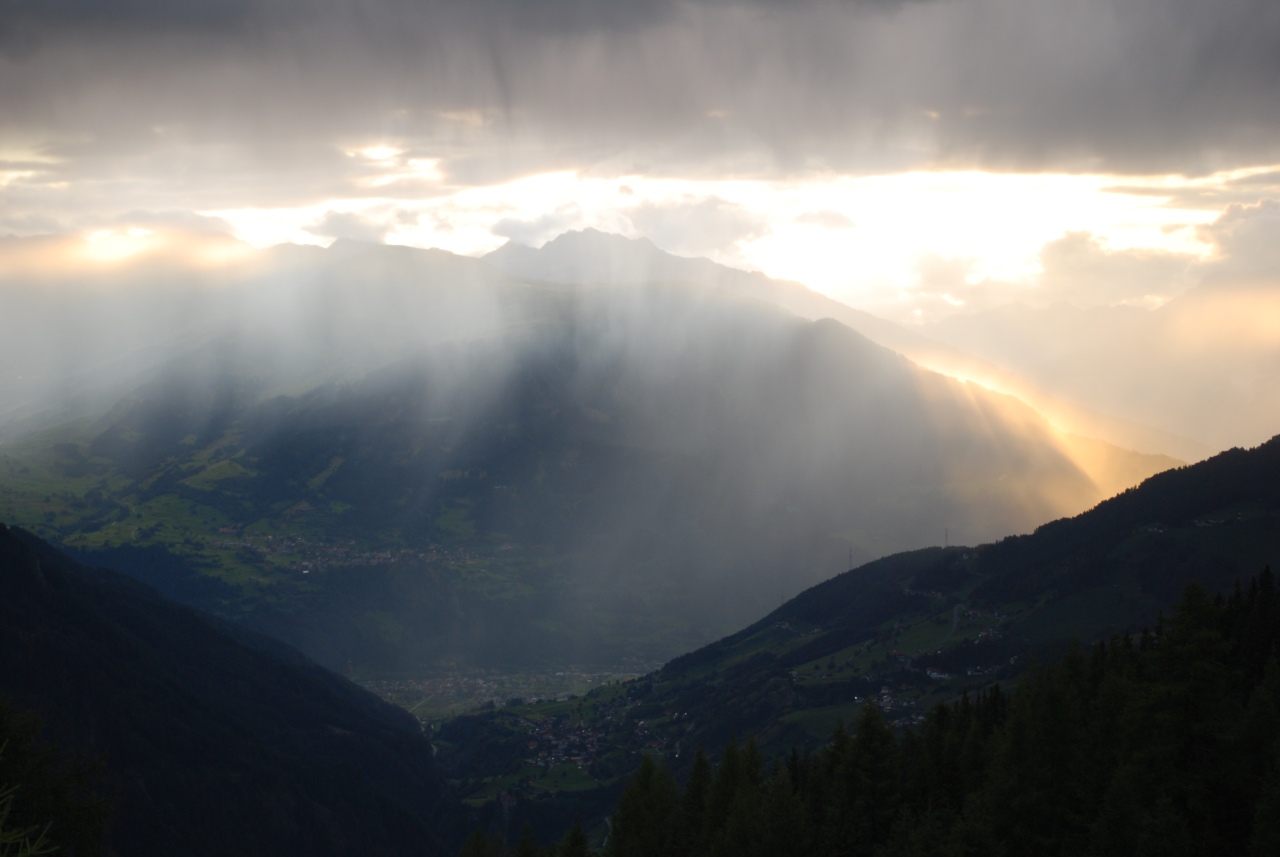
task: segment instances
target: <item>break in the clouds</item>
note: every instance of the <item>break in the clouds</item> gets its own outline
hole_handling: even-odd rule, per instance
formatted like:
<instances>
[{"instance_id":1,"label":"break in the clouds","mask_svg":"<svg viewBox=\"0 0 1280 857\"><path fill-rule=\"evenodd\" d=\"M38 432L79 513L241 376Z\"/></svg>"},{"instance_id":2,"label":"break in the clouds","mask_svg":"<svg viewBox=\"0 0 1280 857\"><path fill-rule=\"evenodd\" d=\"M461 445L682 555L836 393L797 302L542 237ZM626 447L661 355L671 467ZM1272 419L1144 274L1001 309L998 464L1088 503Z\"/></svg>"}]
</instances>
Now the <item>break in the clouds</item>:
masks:
<instances>
[{"instance_id":1,"label":"break in the clouds","mask_svg":"<svg viewBox=\"0 0 1280 857\"><path fill-rule=\"evenodd\" d=\"M434 158L451 182L485 183L557 168L688 176L783 175L806 171L867 172L927 166L1119 172L1195 171L1280 160L1280 7L1270 0L967 0L787 3L744 0L573 0L464 2L239 0L193 3L6 0L0 7L0 105L6 173L6 205L40 206L42 193L60 182L74 182L91 206L128 191L147 207L214 209L236 204L279 205L350 194L362 171L346 152L379 144L395 145L408 157Z\"/></svg>"},{"instance_id":2,"label":"break in the clouds","mask_svg":"<svg viewBox=\"0 0 1280 857\"><path fill-rule=\"evenodd\" d=\"M732 258L739 243L762 237L770 232L768 219L762 214L717 197L681 199L663 203L644 202L627 212L638 233L647 236L659 246L678 255L693 256L719 255Z\"/></svg>"},{"instance_id":3,"label":"break in the clouds","mask_svg":"<svg viewBox=\"0 0 1280 857\"><path fill-rule=\"evenodd\" d=\"M1280 5L1271 0L529 0L114 0L0 0L0 236L154 229L145 212L206 218L257 245L357 238L484 253L508 239L536 246L567 229L595 228L653 239L661 247L787 277L902 320L970 310L1010 299L1059 297L1079 303L1153 303L1175 292L1211 258L1232 259L1239 273L1268 259L1266 201L1280 196Z\"/></svg>"},{"instance_id":4,"label":"break in the clouds","mask_svg":"<svg viewBox=\"0 0 1280 857\"><path fill-rule=\"evenodd\" d=\"M571 202L563 202L552 209L530 219L522 219L518 217L505 217L497 222L491 230L494 235L527 246L540 246L560 234L578 228L585 214L580 206Z\"/></svg>"},{"instance_id":5,"label":"break in the clouds","mask_svg":"<svg viewBox=\"0 0 1280 857\"><path fill-rule=\"evenodd\" d=\"M374 221L355 213L329 211L321 220L309 227L308 231L323 238L343 239L372 242L381 242L388 231L388 225Z\"/></svg>"},{"instance_id":6,"label":"break in the clouds","mask_svg":"<svg viewBox=\"0 0 1280 857\"><path fill-rule=\"evenodd\" d=\"M1044 245L1039 254L1041 272L1018 283L975 277L975 259L922 255L917 267L918 283L910 294L917 320L930 321L959 312L979 312L1015 302L1042 307L1062 302L1081 309L1110 306L1158 307L1203 281L1252 284L1280 282L1280 200L1266 198L1250 204L1232 203L1215 219L1194 230L1203 243L1204 253L1180 252L1148 247L1113 247L1087 231L1070 231Z\"/></svg>"},{"instance_id":7,"label":"break in the clouds","mask_svg":"<svg viewBox=\"0 0 1280 857\"><path fill-rule=\"evenodd\" d=\"M802 213L795 218L796 224L821 226L830 229L845 229L852 228L856 225L845 215L837 211L825 210L821 211L811 211Z\"/></svg>"}]
</instances>

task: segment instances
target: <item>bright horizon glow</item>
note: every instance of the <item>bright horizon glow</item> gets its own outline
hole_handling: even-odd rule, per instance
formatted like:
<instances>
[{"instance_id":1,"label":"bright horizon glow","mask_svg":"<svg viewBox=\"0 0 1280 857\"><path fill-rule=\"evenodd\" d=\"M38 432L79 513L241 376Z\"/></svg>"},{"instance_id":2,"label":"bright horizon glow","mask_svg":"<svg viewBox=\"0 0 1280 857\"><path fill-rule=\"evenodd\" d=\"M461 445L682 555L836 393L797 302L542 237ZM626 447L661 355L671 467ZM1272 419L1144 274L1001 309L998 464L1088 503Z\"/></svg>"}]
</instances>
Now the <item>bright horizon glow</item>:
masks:
<instances>
[{"instance_id":1,"label":"bright horizon glow","mask_svg":"<svg viewBox=\"0 0 1280 857\"><path fill-rule=\"evenodd\" d=\"M381 162L389 161L402 153L402 150L388 145L376 145L359 150L359 154L371 160Z\"/></svg>"},{"instance_id":2,"label":"bright horizon glow","mask_svg":"<svg viewBox=\"0 0 1280 857\"><path fill-rule=\"evenodd\" d=\"M85 236L83 251L88 260L111 264L121 262L133 257L155 249L160 240L153 238L153 230L135 227L120 231L108 229L97 230Z\"/></svg>"}]
</instances>

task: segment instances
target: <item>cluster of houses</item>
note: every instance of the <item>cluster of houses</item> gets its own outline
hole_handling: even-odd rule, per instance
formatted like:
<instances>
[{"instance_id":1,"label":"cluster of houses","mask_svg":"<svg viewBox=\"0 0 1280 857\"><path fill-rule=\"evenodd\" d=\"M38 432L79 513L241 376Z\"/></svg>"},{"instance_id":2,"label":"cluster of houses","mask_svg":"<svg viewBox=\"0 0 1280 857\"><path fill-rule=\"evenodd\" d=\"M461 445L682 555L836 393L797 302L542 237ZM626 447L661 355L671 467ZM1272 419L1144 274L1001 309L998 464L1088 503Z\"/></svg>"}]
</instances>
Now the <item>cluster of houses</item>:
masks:
<instances>
[{"instance_id":1,"label":"cluster of houses","mask_svg":"<svg viewBox=\"0 0 1280 857\"><path fill-rule=\"evenodd\" d=\"M593 718L562 716L535 720L523 718L516 723L527 735L525 764L547 768L562 764L573 764L585 769L599 760L603 754L623 746L646 751L661 751L666 744L643 720L634 722L626 714L640 702L622 698L591 703Z\"/></svg>"},{"instance_id":2,"label":"cluster of houses","mask_svg":"<svg viewBox=\"0 0 1280 857\"><path fill-rule=\"evenodd\" d=\"M574 688L599 685L613 679L634 677L624 670L591 671L581 666L567 666L562 670L531 673L499 673L488 670L457 668L431 675L407 679L360 682L362 686L390 702L406 707L420 719L425 727L444 713L465 710L491 710L537 702L566 699Z\"/></svg>"},{"instance_id":3,"label":"cluster of houses","mask_svg":"<svg viewBox=\"0 0 1280 857\"><path fill-rule=\"evenodd\" d=\"M606 741L610 730L600 725L588 726L580 721L572 725L568 718L550 718L540 721L522 721L522 725L528 730L527 748L530 754L525 760L526 764L547 767L569 763L585 768L598 759L602 742Z\"/></svg>"}]
</instances>

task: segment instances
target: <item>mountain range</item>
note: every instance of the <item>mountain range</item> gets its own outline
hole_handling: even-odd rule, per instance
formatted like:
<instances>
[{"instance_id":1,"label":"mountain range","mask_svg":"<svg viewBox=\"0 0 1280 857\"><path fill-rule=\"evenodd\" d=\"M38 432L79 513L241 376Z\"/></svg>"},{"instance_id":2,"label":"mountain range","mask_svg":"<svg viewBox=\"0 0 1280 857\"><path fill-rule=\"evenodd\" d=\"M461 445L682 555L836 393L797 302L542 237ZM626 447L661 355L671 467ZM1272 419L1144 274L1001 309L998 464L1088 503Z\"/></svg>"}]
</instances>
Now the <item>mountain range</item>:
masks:
<instances>
[{"instance_id":1,"label":"mountain range","mask_svg":"<svg viewBox=\"0 0 1280 857\"><path fill-rule=\"evenodd\" d=\"M1154 423L1142 422L1131 409L1089 393L1089 375L1076 376L1081 383L1060 389L1057 377L1037 371L1048 356L1085 351L1091 342L1099 345L1119 340L1124 325L1140 325L1149 312L1132 307L1100 308L1085 312L1063 305L1047 310L1023 310L1015 306L979 313L960 314L930 325L906 327L842 303L795 282L779 280L700 259L679 257L663 251L645 239L630 239L589 229L564 234L535 249L511 242L484 257L487 262L512 275L552 283L627 285L650 281L694 283L778 307L803 319L831 318L926 368L1015 396L1067 430L1062 440L1073 445L1079 435L1126 449L1189 461L1204 458L1216 448L1209 441L1188 435L1175 420L1157 417ZM1135 484L1125 472L1116 473L1081 447L1076 459L1109 494ZM1130 374L1136 384L1168 378L1150 362L1139 360ZM1265 433L1251 439L1254 444L1270 435Z\"/></svg>"},{"instance_id":2,"label":"mountain range","mask_svg":"<svg viewBox=\"0 0 1280 857\"><path fill-rule=\"evenodd\" d=\"M984 541L1089 507L1119 487L1176 462L1065 436L1019 400L921 369L834 319L808 321L775 305L782 294L826 302L798 286L660 254L651 246L595 234L563 238L587 268L618 247L666 262L670 269L637 271L638 282L571 283L515 278L488 262L428 251L341 242L326 250L281 249L178 300L161 284L147 282L90 294L83 305L59 304L86 326L85 312L123 324L70 348L115 353L132 368L101 389L133 385L110 404L9 443L0 452L0 514L70 548L86 561L131 569L163 592L286 640L331 667L360 675L402 674L457 660L479 665L658 662L726 633L849 562L947 540ZM27 293L28 319L56 312ZM672 279L691 267L723 281ZM534 254L559 265L557 242Z\"/></svg>"},{"instance_id":3,"label":"mountain range","mask_svg":"<svg viewBox=\"0 0 1280 857\"><path fill-rule=\"evenodd\" d=\"M1190 464L1114 444L1123 435L1147 450L1192 449L1164 386L1124 363L1126 336L1184 369L1190 391L1243 365L1257 371L1214 399L1266 424L1266 293L1209 283L1155 314L1107 313L1109 333L1081 317L1051 336L1063 308L1026 316L1043 360L1015 367L1011 355L1036 352L981 333L1021 316L973 317L939 334L981 357L836 304L797 285L665 254L648 244L590 232L566 235L537 250L511 245L486 259L341 241L327 250L282 247L189 283L170 268L95 284L0 288L5 366L0 463L0 518L28 529L0 528L0 694L47 721L46 735L80 759L103 756L97 789L117 807L106 845L130 853L449 852L473 820L512 836L527 819L552 839L581 814L593 833L645 751L684 772L698 746L716 749L751 732L766 755L820 746L873 699L893 726L911 729L934 703L1020 679L1029 664L1057 658L1070 644L1157 629L1186 583L1222 592L1273 563L1280 547L1280 439ZM666 661L639 679L551 702L504 701L431 730L337 676L408 677L444 667L545 670L563 663L618 665L632 671ZM1231 351L1214 335L1179 357L1190 317L1249 313L1259 318ZM1054 419L1012 395L922 368L929 358L1030 389L1054 389ZM1111 361L1110 392L1073 388L1050 368ZM1212 412L1186 422L1191 437L1220 442ZM36 334L61 318L64 344Z\"/></svg>"},{"instance_id":4,"label":"mountain range","mask_svg":"<svg viewBox=\"0 0 1280 857\"><path fill-rule=\"evenodd\" d=\"M337 853L375 848L381 853L450 853L473 815L461 809L443 777L453 777L472 804L496 785L506 796L477 817L492 829L513 835L526 818L547 838L558 836L577 813L607 811L643 750L658 755L681 770L697 745L715 748L749 731L767 754L822 744L839 721L851 722L870 698L900 727L917 723L931 702L1018 678L1029 664L1056 657L1072 638L1090 640L1156 628L1187 582L1221 592L1257 573L1280 551L1280 442L1279 438L1252 450L1231 450L1199 464L1165 472L1079 516L1046 524L1033 533L975 547L933 548L889 556L821 583L735 634L683 656L644 678L557 702L512 706L446 723L432 738L440 759L414 720L269 638L161 599L154 591L114 572L83 567L22 530L0 527L1 689L8 700L45 718L47 735L76 757L103 757L96 788L115 806L106 846L130 853ZM549 751L573 754L586 779L558 792L546 769L528 756Z\"/></svg>"}]
</instances>

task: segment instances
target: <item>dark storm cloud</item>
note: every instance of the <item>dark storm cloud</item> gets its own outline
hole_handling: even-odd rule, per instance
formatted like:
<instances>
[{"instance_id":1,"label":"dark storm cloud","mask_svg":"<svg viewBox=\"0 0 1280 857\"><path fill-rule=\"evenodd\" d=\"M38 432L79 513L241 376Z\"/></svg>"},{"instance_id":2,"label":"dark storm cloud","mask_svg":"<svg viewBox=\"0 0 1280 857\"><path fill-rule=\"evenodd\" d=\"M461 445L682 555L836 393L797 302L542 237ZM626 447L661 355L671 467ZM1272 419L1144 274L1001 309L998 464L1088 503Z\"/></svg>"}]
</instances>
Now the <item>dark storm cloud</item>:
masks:
<instances>
[{"instance_id":1,"label":"dark storm cloud","mask_svg":"<svg viewBox=\"0 0 1280 857\"><path fill-rule=\"evenodd\" d=\"M352 169L343 151L387 140L440 160L450 181L473 183L562 168L690 176L769 175L828 168L858 172L927 166L1194 172L1280 159L1280 5L1270 0L939 0L935 2L751 2L747 0L590 0L431 2L400 0L252 0L84 2L0 0L0 143L35 147L48 158L43 180L77 182L77 191L115 200L133 178L137 204L155 208L285 204L352 194ZM4 191L9 216L34 216Z\"/></svg>"},{"instance_id":2,"label":"dark storm cloud","mask_svg":"<svg viewBox=\"0 0 1280 857\"><path fill-rule=\"evenodd\" d=\"M346 13L350 18L371 20L381 15L406 16L424 12L445 16L456 26L490 27L500 19L517 28L551 30L559 33L599 29L625 29L648 25L668 19L684 3L679 0L466 0L381 0L375 3L355 3L336 0L121 0L0 0L5 31L36 33L48 29L189 30L205 31L209 28L233 31L249 26L287 26L298 19L320 14ZM703 0L697 5L714 6L742 5L762 9L791 9L823 4L820 0ZM933 2L937 0L839 0L829 5L870 8L889 8L911 2Z\"/></svg>"},{"instance_id":3,"label":"dark storm cloud","mask_svg":"<svg viewBox=\"0 0 1280 857\"><path fill-rule=\"evenodd\" d=\"M7 50L21 49L22 45L33 46L41 39L60 32L93 30L99 33L112 30L145 31L180 29L230 29L251 18L256 7L264 5L250 0L178 0L172 3L161 0L0 0L0 44Z\"/></svg>"}]
</instances>

